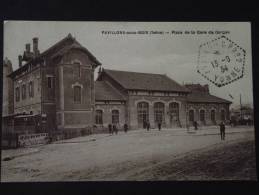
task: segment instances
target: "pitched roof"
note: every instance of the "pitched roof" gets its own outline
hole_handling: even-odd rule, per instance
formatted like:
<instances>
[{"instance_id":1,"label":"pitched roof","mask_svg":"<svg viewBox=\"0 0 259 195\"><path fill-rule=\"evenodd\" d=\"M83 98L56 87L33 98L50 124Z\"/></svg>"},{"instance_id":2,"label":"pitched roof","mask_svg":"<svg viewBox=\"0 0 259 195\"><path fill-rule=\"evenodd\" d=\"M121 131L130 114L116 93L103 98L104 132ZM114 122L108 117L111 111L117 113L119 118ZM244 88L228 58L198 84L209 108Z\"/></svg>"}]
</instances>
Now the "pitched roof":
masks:
<instances>
[{"instance_id":1,"label":"pitched roof","mask_svg":"<svg viewBox=\"0 0 259 195\"><path fill-rule=\"evenodd\" d=\"M27 68L28 64L29 64L39 60L37 59L40 59L50 55L53 56L61 55L65 53L69 50L73 48L77 48L81 49L87 53L89 55L90 59L98 65L101 65L101 63L95 58L91 52L90 52L77 41L76 41L75 37L74 39L70 33L67 36L50 47L43 52L38 55L34 60L34 58L30 60L25 64L14 71L8 76L12 76L22 71Z\"/></svg>"},{"instance_id":2,"label":"pitched roof","mask_svg":"<svg viewBox=\"0 0 259 195\"><path fill-rule=\"evenodd\" d=\"M95 100L116 100L123 101L127 99L117 90L108 83L105 81L95 81Z\"/></svg>"},{"instance_id":3,"label":"pitched roof","mask_svg":"<svg viewBox=\"0 0 259 195\"><path fill-rule=\"evenodd\" d=\"M128 89L142 90L161 91L165 91L184 92L188 92L190 91L186 88L182 86L170 78L165 75L159 74L143 73L135 72L121 71L105 69L103 71L122 86L123 88Z\"/></svg>"},{"instance_id":4,"label":"pitched roof","mask_svg":"<svg viewBox=\"0 0 259 195\"><path fill-rule=\"evenodd\" d=\"M58 51L52 55L52 57L61 56L68 52L69 50L74 49L80 49L85 52L89 55L90 59L98 65L102 65L101 64L95 57L91 52L84 47L78 42L74 39L74 42L72 44L66 45L66 46L62 48Z\"/></svg>"},{"instance_id":5,"label":"pitched roof","mask_svg":"<svg viewBox=\"0 0 259 195\"><path fill-rule=\"evenodd\" d=\"M216 96L206 93L199 93L195 92L190 94L187 96L187 102L202 103L228 103L228 104L232 103L232 102L222 98L220 98Z\"/></svg>"}]
</instances>

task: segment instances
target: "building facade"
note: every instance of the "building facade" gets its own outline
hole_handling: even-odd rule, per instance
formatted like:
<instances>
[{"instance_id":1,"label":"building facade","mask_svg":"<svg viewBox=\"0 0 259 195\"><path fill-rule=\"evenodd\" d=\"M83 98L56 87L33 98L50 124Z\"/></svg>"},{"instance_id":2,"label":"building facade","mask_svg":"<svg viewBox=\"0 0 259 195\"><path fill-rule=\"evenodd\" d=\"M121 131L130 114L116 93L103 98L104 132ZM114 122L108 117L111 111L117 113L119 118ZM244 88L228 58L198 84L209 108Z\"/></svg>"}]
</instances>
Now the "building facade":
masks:
<instances>
[{"instance_id":1,"label":"building facade","mask_svg":"<svg viewBox=\"0 0 259 195\"><path fill-rule=\"evenodd\" d=\"M8 78L13 84L13 86L8 87L15 96L12 98L8 98L11 102L13 109L11 112L12 118L13 131L22 133L35 132L59 133L68 134L79 132L87 128L100 127L94 130L97 132L110 124L116 124L120 128L127 123L130 129L135 129L144 128L146 123L149 122L152 128L157 128L158 123L161 123L163 128L174 128L190 126L195 121L202 125L213 125L228 119L230 102L221 98L211 95L209 91L208 85L203 86L199 85L181 85L165 75L112 70L99 68L98 77L94 82L94 70L102 64L84 47L70 34L68 36L41 53L38 48L39 38L33 38L33 50L30 49L30 44L26 44L24 54L18 56L19 64L19 68L9 73Z\"/></svg>"},{"instance_id":2,"label":"building facade","mask_svg":"<svg viewBox=\"0 0 259 195\"><path fill-rule=\"evenodd\" d=\"M96 125L107 126L109 124L118 123L119 127L126 123L132 129L144 128L146 122L150 122L151 128L157 128L159 122L165 128L172 128L192 126L194 121L197 121L199 125L215 125L221 122L229 119L229 106L231 102L221 98L214 96L210 94L208 85L192 84L182 86L170 78L165 75L132 72L104 69L100 70L96 83L97 86L101 84L109 86L112 89L107 89L111 94L104 93L104 89L97 87L96 90ZM121 94L116 98L115 99L116 94ZM117 120L113 120L116 116ZM115 105L115 100L117 101Z\"/></svg>"},{"instance_id":3,"label":"building facade","mask_svg":"<svg viewBox=\"0 0 259 195\"><path fill-rule=\"evenodd\" d=\"M220 98L210 94L208 85L203 86L199 84L190 84L188 85L184 85L192 92L188 95L187 99L188 105L188 114L187 114L189 125L190 125L194 122L192 121L196 121L201 125L214 125L218 124L223 121L224 122L225 122L230 120L230 116L229 107L231 103L230 101Z\"/></svg>"},{"instance_id":4,"label":"building facade","mask_svg":"<svg viewBox=\"0 0 259 195\"><path fill-rule=\"evenodd\" d=\"M13 70L11 61L7 58L5 58L3 62L3 86L2 91L3 97L2 112L2 116L6 116L12 114L13 112L13 82L11 78L7 77L7 75L11 74Z\"/></svg>"},{"instance_id":5,"label":"building facade","mask_svg":"<svg viewBox=\"0 0 259 195\"><path fill-rule=\"evenodd\" d=\"M38 51L38 38L33 38L33 51L30 51L30 44L26 44L26 49L23 56L19 56L19 68L9 75L12 79L14 83L14 114L21 114L33 117L33 119L41 132L46 132L51 133L57 131L68 131L79 130L88 126L93 126L94 120L94 69L101 64L97 60L87 49L82 46L69 34L69 35L42 53Z\"/></svg>"}]
</instances>

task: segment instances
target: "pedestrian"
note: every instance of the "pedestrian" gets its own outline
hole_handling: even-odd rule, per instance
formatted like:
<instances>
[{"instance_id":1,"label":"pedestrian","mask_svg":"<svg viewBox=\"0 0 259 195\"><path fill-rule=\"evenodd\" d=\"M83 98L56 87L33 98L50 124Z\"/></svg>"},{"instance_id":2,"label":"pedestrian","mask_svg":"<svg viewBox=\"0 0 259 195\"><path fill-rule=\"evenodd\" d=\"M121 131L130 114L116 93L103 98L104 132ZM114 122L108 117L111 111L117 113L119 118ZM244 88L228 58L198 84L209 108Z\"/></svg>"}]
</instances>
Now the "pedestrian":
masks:
<instances>
[{"instance_id":1,"label":"pedestrian","mask_svg":"<svg viewBox=\"0 0 259 195\"><path fill-rule=\"evenodd\" d=\"M128 130L128 126L125 122L124 127L124 131L126 134Z\"/></svg>"},{"instance_id":2,"label":"pedestrian","mask_svg":"<svg viewBox=\"0 0 259 195\"><path fill-rule=\"evenodd\" d=\"M161 122L159 122L158 125L158 130L161 131Z\"/></svg>"},{"instance_id":3,"label":"pedestrian","mask_svg":"<svg viewBox=\"0 0 259 195\"><path fill-rule=\"evenodd\" d=\"M198 130L198 125L197 121L194 121L194 125L193 123L195 130Z\"/></svg>"},{"instance_id":4,"label":"pedestrian","mask_svg":"<svg viewBox=\"0 0 259 195\"><path fill-rule=\"evenodd\" d=\"M116 134L118 134L119 126L118 122L116 125L115 123L116 130Z\"/></svg>"},{"instance_id":5,"label":"pedestrian","mask_svg":"<svg viewBox=\"0 0 259 195\"><path fill-rule=\"evenodd\" d=\"M116 122L113 126L113 131L116 133L114 134L118 134L118 128Z\"/></svg>"},{"instance_id":6,"label":"pedestrian","mask_svg":"<svg viewBox=\"0 0 259 195\"><path fill-rule=\"evenodd\" d=\"M110 123L108 126L109 134L112 134L112 125Z\"/></svg>"},{"instance_id":7,"label":"pedestrian","mask_svg":"<svg viewBox=\"0 0 259 195\"><path fill-rule=\"evenodd\" d=\"M225 140L225 125L223 121L220 123L220 130L221 140Z\"/></svg>"},{"instance_id":8,"label":"pedestrian","mask_svg":"<svg viewBox=\"0 0 259 195\"><path fill-rule=\"evenodd\" d=\"M143 123L143 129L145 129L147 124L146 120L144 120Z\"/></svg>"},{"instance_id":9,"label":"pedestrian","mask_svg":"<svg viewBox=\"0 0 259 195\"><path fill-rule=\"evenodd\" d=\"M116 135L116 125L114 123L112 126L112 134L115 133Z\"/></svg>"},{"instance_id":10,"label":"pedestrian","mask_svg":"<svg viewBox=\"0 0 259 195\"><path fill-rule=\"evenodd\" d=\"M147 121L147 131L151 130L150 129L150 123L151 122Z\"/></svg>"}]
</instances>

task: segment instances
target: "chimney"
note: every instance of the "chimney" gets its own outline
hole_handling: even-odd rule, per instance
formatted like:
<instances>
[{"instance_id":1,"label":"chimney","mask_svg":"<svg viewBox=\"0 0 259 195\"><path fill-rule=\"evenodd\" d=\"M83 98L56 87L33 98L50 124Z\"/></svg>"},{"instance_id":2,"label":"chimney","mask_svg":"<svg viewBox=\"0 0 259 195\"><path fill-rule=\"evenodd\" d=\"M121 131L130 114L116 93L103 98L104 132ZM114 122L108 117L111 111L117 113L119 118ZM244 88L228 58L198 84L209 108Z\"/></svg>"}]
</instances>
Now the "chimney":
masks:
<instances>
[{"instance_id":1,"label":"chimney","mask_svg":"<svg viewBox=\"0 0 259 195\"><path fill-rule=\"evenodd\" d=\"M34 37L33 40L33 52L36 57L39 53L38 46L38 37Z\"/></svg>"},{"instance_id":2,"label":"chimney","mask_svg":"<svg viewBox=\"0 0 259 195\"><path fill-rule=\"evenodd\" d=\"M22 55L19 55L18 58L19 63L19 67L23 66L22 65Z\"/></svg>"},{"instance_id":3,"label":"chimney","mask_svg":"<svg viewBox=\"0 0 259 195\"><path fill-rule=\"evenodd\" d=\"M30 44L28 42L25 46L25 49L26 53L30 53Z\"/></svg>"}]
</instances>

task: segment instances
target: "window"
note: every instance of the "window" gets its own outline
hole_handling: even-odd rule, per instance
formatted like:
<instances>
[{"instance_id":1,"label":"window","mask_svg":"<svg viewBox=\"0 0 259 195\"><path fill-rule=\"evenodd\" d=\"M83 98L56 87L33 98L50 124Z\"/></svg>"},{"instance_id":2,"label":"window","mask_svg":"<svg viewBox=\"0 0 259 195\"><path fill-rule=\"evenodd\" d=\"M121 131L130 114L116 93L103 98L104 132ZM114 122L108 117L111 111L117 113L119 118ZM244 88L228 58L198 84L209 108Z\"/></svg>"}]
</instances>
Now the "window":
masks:
<instances>
[{"instance_id":1,"label":"window","mask_svg":"<svg viewBox=\"0 0 259 195\"><path fill-rule=\"evenodd\" d=\"M47 77L47 82L48 88L53 88L53 77Z\"/></svg>"},{"instance_id":2,"label":"window","mask_svg":"<svg viewBox=\"0 0 259 195\"><path fill-rule=\"evenodd\" d=\"M225 121L225 110L221 110L221 120L224 121Z\"/></svg>"},{"instance_id":3,"label":"window","mask_svg":"<svg viewBox=\"0 0 259 195\"><path fill-rule=\"evenodd\" d=\"M33 97L34 95L34 85L33 81L30 81L29 84L29 97Z\"/></svg>"},{"instance_id":4,"label":"window","mask_svg":"<svg viewBox=\"0 0 259 195\"><path fill-rule=\"evenodd\" d=\"M80 63L78 62L74 62L74 77L78 78L79 77L81 76L81 70Z\"/></svg>"},{"instance_id":5,"label":"window","mask_svg":"<svg viewBox=\"0 0 259 195\"><path fill-rule=\"evenodd\" d=\"M22 99L26 99L26 85L24 83L22 86Z\"/></svg>"},{"instance_id":6,"label":"window","mask_svg":"<svg viewBox=\"0 0 259 195\"><path fill-rule=\"evenodd\" d=\"M179 103L175 102L173 102L169 104L170 121L170 124L173 125L179 125Z\"/></svg>"},{"instance_id":7,"label":"window","mask_svg":"<svg viewBox=\"0 0 259 195\"><path fill-rule=\"evenodd\" d=\"M137 109L138 125L140 127L144 127L145 129L144 125L149 119L149 106L147 102L139 102L137 105Z\"/></svg>"},{"instance_id":8,"label":"window","mask_svg":"<svg viewBox=\"0 0 259 195\"><path fill-rule=\"evenodd\" d=\"M120 123L119 122L119 111L117 110L112 110L112 124Z\"/></svg>"},{"instance_id":9,"label":"window","mask_svg":"<svg viewBox=\"0 0 259 195\"><path fill-rule=\"evenodd\" d=\"M16 101L17 103L20 99L20 87L16 87L15 91L16 95Z\"/></svg>"},{"instance_id":10,"label":"window","mask_svg":"<svg viewBox=\"0 0 259 195\"><path fill-rule=\"evenodd\" d=\"M165 107L163 103L159 102L158 102L154 104L154 113L155 121L156 123L160 123L164 122L164 109L165 111L164 107Z\"/></svg>"},{"instance_id":11,"label":"window","mask_svg":"<svg viewBox=\"0 0 259 195\"><path fill-rule=\"evenodd\" d=\"M211 121L215 122L216 118L215 120L215 110L211 110Z\"/></svg>"},{"instance_id":12,"label":"window","mask_svg":"<svg viewBox=\"0 0 259 195\"><path fill-rule=\"evenodd\" d=\"M37 87L38 85L37 89L39 93L40 90L40 78L37 78Z\"/></svg>"},{"instance_id":13,"label":"window","mask_svg":"<svg viewBox=\"0 0 259 195\"><path fill-rule=\"evenodd\" d=\"M194 122L194 110L189 110L189 120L190 122Z\"/></svg>"},{"instance_id":14,"label":"window","mask_svg":"<svg viewBox=\"0 0 259 195\"><path fill-rule=\"evenodd\" d=\"M205 120L205 110L200 110L200 121L204 122Z\"/></svg>"},{"instance_id":15,"label":"window","mask_svg":"<svg viewBox=\"0 0 259 195\"><path fill-rule=\"evenodd\" d=\"M74 89L74 102L77 103L81 103L81 87L79 86L75 86Z\"/></svg>"},{"instance_id":16,"label":"window","mask_svg":"<svg viewBox=\"0 0 259 195\"><path fill-rule=\"evenodd\" d=\"M103 124L103 111L101 110L96 110L95 123L98 124Z\"/></svg>"}]
</instances>

